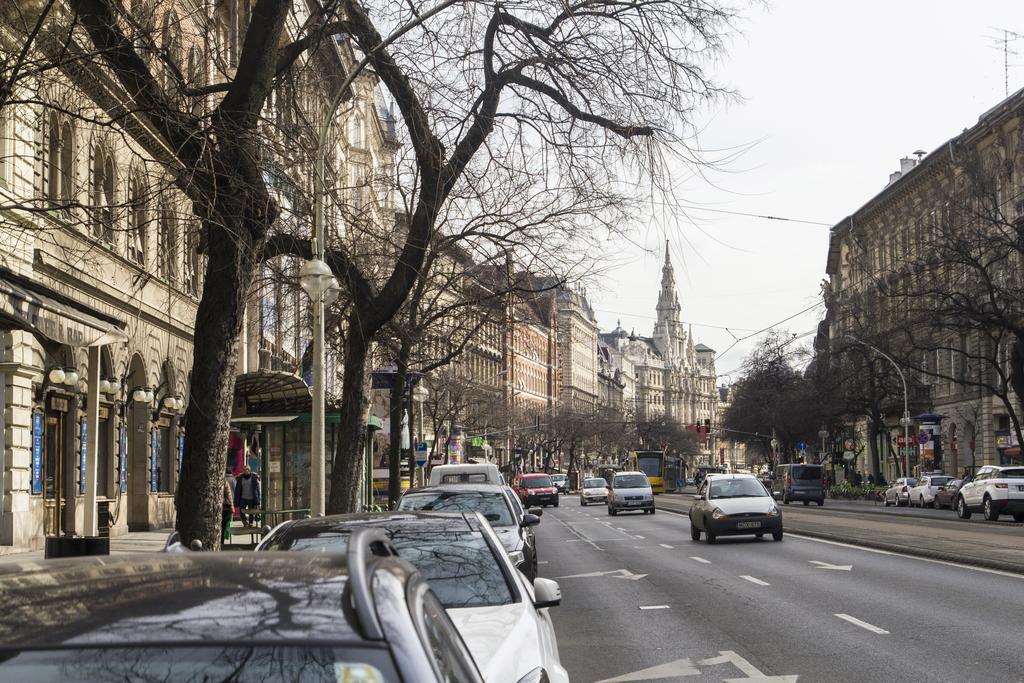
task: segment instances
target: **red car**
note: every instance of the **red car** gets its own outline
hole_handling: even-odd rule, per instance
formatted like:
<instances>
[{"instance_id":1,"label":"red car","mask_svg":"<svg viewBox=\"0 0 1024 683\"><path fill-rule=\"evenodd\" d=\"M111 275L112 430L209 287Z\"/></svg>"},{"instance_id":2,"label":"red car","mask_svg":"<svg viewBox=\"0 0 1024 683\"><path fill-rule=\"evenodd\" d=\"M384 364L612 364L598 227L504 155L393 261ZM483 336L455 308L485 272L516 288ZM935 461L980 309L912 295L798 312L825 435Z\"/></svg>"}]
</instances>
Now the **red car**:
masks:
<instances>
[{"instance_id":1,"label":"red car","mask_svg":"<svg viewBox=\"0 0 1024 683\"><path fill-rule=\"evenodd\" d=\"M513 489L523 502L524 506L529 507L535 504L543 506L552 505L558 508L559 502L559 493L549 475L542 473L529 473L516 476L513 482Z\"/></svg>"}]
</instances>

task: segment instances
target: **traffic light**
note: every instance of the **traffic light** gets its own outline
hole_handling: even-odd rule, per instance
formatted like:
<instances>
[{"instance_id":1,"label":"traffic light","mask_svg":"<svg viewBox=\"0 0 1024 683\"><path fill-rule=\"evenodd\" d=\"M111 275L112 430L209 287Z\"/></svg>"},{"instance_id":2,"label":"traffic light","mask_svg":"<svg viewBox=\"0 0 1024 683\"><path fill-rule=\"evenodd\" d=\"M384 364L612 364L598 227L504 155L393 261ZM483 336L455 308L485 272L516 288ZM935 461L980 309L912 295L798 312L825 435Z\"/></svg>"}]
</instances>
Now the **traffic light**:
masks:
<instances>
[{"instance_id":1,"label":"traffic light","mask_svg":"<svg viewBox=\"0 0 1024 683\"><path fill-rule=\"evenodd\" d=\"M710 434L711 430L711 420L709 419L705 419L704 422L704 432L708 434Z\"/></svg>"}]
</instances>

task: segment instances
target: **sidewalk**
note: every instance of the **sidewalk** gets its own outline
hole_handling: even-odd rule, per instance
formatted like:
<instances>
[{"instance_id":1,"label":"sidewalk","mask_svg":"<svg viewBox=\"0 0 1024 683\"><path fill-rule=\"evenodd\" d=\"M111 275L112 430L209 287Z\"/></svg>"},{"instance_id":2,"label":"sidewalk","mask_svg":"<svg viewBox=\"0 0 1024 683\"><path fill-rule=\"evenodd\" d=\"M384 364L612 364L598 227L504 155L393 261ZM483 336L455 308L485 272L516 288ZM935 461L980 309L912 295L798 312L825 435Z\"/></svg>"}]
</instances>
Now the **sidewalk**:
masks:
<instances>
[{"instance_id":1,"label":"sidewalk","mask_svg":"<svg viewBox=\"0 0 1024 683\"><path fill-rule=\"evenodd\" d=\"M173 530L169 528L160 530L140 532L130 532L126 535L115 537L110 540L110 551L111 555L141 552L158 552L163 548L168 537ZM45 559L43 550L13 553L0 555L0 563L17 563Z\"/></svg>"}]
</instances>

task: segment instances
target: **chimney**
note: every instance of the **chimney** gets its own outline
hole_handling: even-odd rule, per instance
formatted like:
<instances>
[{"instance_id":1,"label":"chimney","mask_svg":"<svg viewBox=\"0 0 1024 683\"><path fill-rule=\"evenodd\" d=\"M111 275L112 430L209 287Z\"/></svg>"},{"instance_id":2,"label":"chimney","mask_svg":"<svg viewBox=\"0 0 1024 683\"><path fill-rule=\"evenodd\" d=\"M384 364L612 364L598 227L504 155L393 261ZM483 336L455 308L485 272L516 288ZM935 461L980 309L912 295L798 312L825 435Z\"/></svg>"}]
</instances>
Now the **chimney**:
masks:
<instances>
[{"instance_id":1,"label":"chimney","mask_svg":"<svg viewBox=\"0 0 1024 683\"><path fill-rule=\"evenodd\" d=\"M891 173L889 177L889 182L888 180L887 186L892 184L898 180L902 177L902 171L896 171Z\"/></svg>"},{"instance_id":2,"label":"chimney","mask_svg":"<svg viewBox=\"0 0 1024 683\"><path fill-rule=\"evenodd\" d=\"M900 170L901 174L905 174L915 167L919 162L919 160L908 157L900 158Z\"/></svg>"}]
</instances>

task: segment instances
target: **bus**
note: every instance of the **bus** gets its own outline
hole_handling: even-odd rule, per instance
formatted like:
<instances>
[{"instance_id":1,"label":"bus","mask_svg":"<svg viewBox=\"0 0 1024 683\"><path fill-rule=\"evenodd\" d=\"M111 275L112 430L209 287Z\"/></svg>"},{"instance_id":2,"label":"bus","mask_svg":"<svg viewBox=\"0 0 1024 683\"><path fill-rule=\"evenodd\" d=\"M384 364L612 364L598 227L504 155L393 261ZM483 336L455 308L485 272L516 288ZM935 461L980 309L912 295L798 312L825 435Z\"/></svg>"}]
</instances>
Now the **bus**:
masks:
<instances>
[{"instance_id":1,"label":"bus","mask_svg":"<svg viewBox=\"0 0 1024 683\"><path fill-rule=\"evenodd\" d=\"M373 495L375 499L380 499L387 500L388 494L390 475L388 467L373 468ZM403 495L410 488L411 482L409 466L407 461L404 458L400 468L400 490Z\"/></svg>"},{"instance_id":2,"label":"bus","mask_svg":"<svg viewBox=\"0 0 1024 683\"><path fill-rule=\"evenodd\" d=\"M666 472L666 459L665 452L660 450L636 450L629 453L630 466L642 472L649 478L653 494L665 493L666 488L665 476Z\"/></svg>"}]
</instances>

